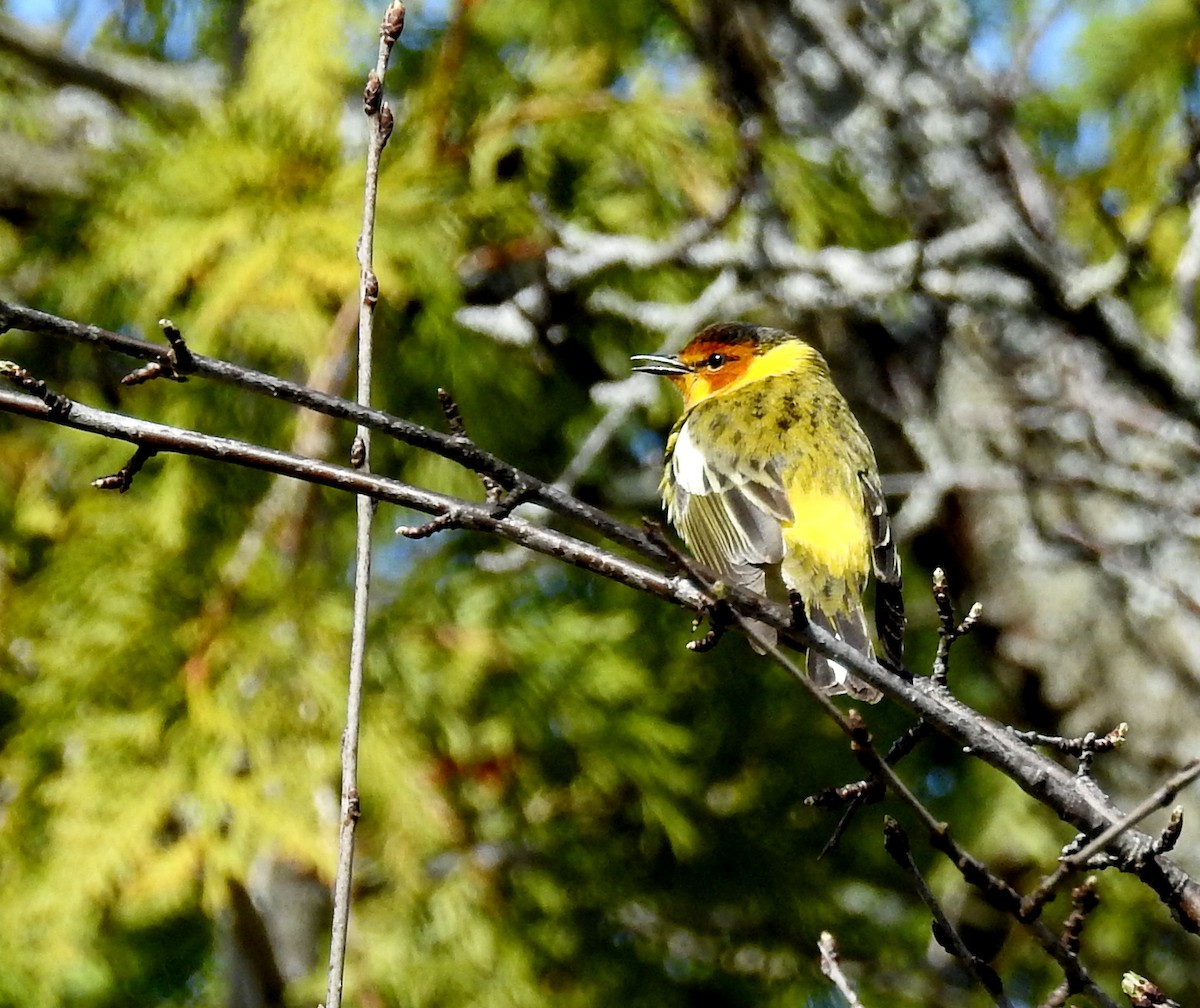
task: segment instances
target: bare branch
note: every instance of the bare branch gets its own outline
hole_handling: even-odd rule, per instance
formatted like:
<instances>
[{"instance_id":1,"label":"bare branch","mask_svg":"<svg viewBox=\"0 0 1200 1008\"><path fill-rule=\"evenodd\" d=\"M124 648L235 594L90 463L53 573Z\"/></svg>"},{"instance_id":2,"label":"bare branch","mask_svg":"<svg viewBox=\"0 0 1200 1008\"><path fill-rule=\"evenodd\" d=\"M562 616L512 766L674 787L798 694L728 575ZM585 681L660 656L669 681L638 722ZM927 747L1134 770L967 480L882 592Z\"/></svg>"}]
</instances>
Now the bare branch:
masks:
<instances>
[{"instance_id":1,"label":"bare branch","mask_svg":"<svg viewBox=\"0 0 1200 1008\"><path fill-rule=\"evenodd\" d=\"M0 13L0 51L15 57L60 84L71 84L88 89L119 104L155 108L163 112L177 112L183 109L201 110L211 102L217 91L217 73L215 68L207 68L197 63L190 66L164 63L103 52L93 46L85 55L75 54L63 46L60 33L39 30L23 24L8 14Z\"/></svg>"},{"instance_id":2,"label":"bare branch","mask_svg":"<svg viewBox=\"0 0 1200 1008\"><path fill-rule=\"evenodd\" d=\"M432 452L475 472L490 476L508 490L520 486L526 497L559 514L581 522L612 541L628 547L651 559L664 559L660 550L639 531L610 517L606 513L484 451L468 439L446 434L315 389L232 363L193 353L193 375L220 381L251 392L364 426L415 447ZM14 328L78 342L103 346L141 360L156 361L168 368L175 367L169 349L136 338L68 320L0 300L0 332Z\"/></svg>"},{"instance_id":3,"label":"bare branch","mask_svg":"<svg viewBox=\"0 0 1200 1008\"><path fill-rule=\"evenodd\" d=\"M1073 956L1078 957L1083 927L1089 914L1099 905L1099 899L1096 893L1096 877L1090 876L1079 886L1072 891L1072 910L1064 924L1061 939L1062 946ZM1051 994L1040 1008L1063 1008L1070 996L1081 989L1077 977L1069 976Z\"/></svg>"},{"instance_id":4,"label":"bare branch","mask_svg":"<svg viewBox=\"0 0 1200 1008\"><path fill-rule=\"evenodd\" d=\"M1093 731L1079 737L1053 736L1031 731L1014 731L1017 737L1030 744L1049 747L1065 754L1082 757L1111 751L1125 743L1129 725L1123 722L1104 736L1097 736Z\"/></svg>"},{"instance_id":5,"label":"bare branch","mask_svg":"<svg viewBox=\"0 0 1200 1008\"><path fill-rule=\"evenodd\" d=\"M34 396L0 390L0 412L6 412L140 445L152 450L192 456L269 472L352 493L368 495L376 499L436 516L453 512L457 527L492 533L537 552L592 571L696 611L704 610L712 601L685 578L671 577L562 533L549 530L515 516L497 517L491 506L461 500L378 475L236 440L162 425L96 409L63 398L65 409L55 410ZM786 627L787 608L762 601L760 617Z\"/></svg>"},{"instance_id":6,"label":"bare branch","mask_svg":"<svg viewBox=\"0 0 1200 1008\"><path fill-rule=\"evenodd\" d=\"M347 691L346 725L342 737L341 815L337 868L333 890L333 908L326 1008L340 1008L351 901L355 834L360 814L357 780L358 754L371 573L372 528L378 501L362 493L356 497L356 527L354 597ZM362 223L357 248L360 269L359 298L357 400L362 407L371 405L374 313L380 289L373 265L375 219L382 152L393 130L393 115L382 99L384 77L391 52L403 28L406 10L400 0L391 0L382 21L376 67L369 74L364 93L364 106L370 132L366 164ZM360 473L370 473L371 428L359 423L354 440L352 464ZM183 343L171 340L174 351Z\"/></svg>"},{"instance_id":7,"label":"bare branch","mask_svg":"<svg viewBox=\"0 0 1200 1008\"><path fill-rule=\"evenodd\" d=\"M54 411L39 399L17 393L0 392L0 410L125 440L158 450L189 454L260 469L384 500L434 515L453 513L456 526L496 534L510 541L618 581L694 611L707 611L716 600L686 577L668 576L566 535L548 530L512 515L498 517L489 505L472 504L371 474L228 439L176 429L94 409L68 400L65 410ZM1060 818L1086 832L1098 833L1124 818L1095 788L1080 788L1077 776L1031 749L1004 726L968 708L928 678L907 681L815 626L794 629L790 609L735 586L725 586L724 600L740 614L776 626L783 638L814 648L843 665L977 757L1000 770L1036 800L1053 809ZM1146 862L1138 874L1188 931L1200 932L1200 886L1164 856ZM1111 842L1116 855L1133 860L1151 843L1150 838L1126 827ZM662 550L638 533L631 537L649 556L661 556ZM516 471L497 462L496 469L510 474Z\"/></svg>"},{"instance_id":8,"label":"bare branch","mask_svg":"<svg viewBox=\"0 0 1200 1008\"><path fill-rule=\"evenodd\" d=\"M845 999L849 1008L864 1008L856 992L841 968L839 953L836 941L830 932L822 931L818 944L821 973L830 980Z\"/></svg>"},{"instance_id":9,"label":"bare branch","mask_svg":"<svg viewBox=\"0 0 1200 1008\"><path fill-rule=\"evenodd\" d=\"M958 638L970 633L976 626L982 615L982 605L978 602L973 604L967 616L960 623L956 622L945 573L942 568L936 568L933 574L933 595L939 618L939 643L935 656L931 675L934 681L944 686L948 679L949 657L950 648Z\"/></svg>"},{"instance_id":10,"label":"bare branch","mask_svg":"<svg viewBox=\"0 0 1200 1008\"><path fill-rule=\"evenodd\" d=\"M1152 812L1164 806L1200 774L1200 758L1192 761L1165 782L1130 812L1110 824L1085 845L1062 858L1058 867L1022 900L1022 915L1033 916L1051 898L1058 887L1069 874L1087 865L1090 859L1130 832L1143 819ZM1151 871L1158 859L1157 852L1147 857L1154 849L1154 842L1140 833L1137 846L1127 845L1118 853L1121 859L1116 866L1144 877L1142 873Z\"/></svg>"},{"instance_id":11,"label":"bare branch","mask_svg":"<svg viewBox=\"0 0 1200 1008\"><path fill-rule=\"evenodd\" d=\"M935 938L944 949L963 963L996 1005L1006 1008L1010 1005L999 977L991 966L972 953L949 920L912 857L907 834L896 820L886 817L884 829L884 847L895 861L912 876L919 895L933 916L933 933Z\"/></svg>"}]
</instances>

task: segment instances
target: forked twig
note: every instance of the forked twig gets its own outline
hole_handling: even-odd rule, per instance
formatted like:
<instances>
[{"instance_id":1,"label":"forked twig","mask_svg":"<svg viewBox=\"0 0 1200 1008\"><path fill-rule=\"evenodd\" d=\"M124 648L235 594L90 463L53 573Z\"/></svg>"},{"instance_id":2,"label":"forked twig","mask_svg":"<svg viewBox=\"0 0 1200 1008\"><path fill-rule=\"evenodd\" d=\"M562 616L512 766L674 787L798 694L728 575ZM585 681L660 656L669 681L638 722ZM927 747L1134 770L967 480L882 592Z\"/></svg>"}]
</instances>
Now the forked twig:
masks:
<instances>
[{"instance_id":1,"label":"forked twig","mask_svg":"<svg viewBox=\"0 0 1200 1008\"><path fill-rule=\"evenodd\" d=\"M1057 868L1043 879L1022 901L1021 912L1025 918L1034 917L1050 899L1068 875L1090 864L1092 858L1101 853L1115 839L1133 828L1152 812L1164 806L1180 791L1200 775L1200 759L1193 759L1127 814L1099 833L1083 846L1062 858ZM1116 866L1138 873L1153 859L1173 846L1182 824L1181 813L1177 813L1157 840L1152 842L1134 861L1118 861Z\"/></svg>"},{"instance_id":2,"label":"forked twig","mask_svg":"<svg viewBox=\"0 0 1200 1008\"><path fill-rule=\"evenodd\" d=\"M97 489L106 490L116 490L120 493L126 493L132 485L134 477L140 472L146 462L157 454L155 450L139 445L128 463L114 474L98 478L92 481L92 486Z\"/></svg>"}]
</instances>

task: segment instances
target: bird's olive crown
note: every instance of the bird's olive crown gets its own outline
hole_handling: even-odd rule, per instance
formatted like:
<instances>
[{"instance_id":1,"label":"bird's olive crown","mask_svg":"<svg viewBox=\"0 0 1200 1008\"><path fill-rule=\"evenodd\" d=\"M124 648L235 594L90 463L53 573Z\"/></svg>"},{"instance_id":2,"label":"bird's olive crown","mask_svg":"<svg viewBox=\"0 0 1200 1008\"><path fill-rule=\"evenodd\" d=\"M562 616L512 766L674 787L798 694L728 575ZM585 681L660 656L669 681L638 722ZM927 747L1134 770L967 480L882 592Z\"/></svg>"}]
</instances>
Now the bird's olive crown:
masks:
<instances>
[{"instance_id":1,"label":"bird's olive crown","mask_svg":"<svg viewBox=\"0 0 1200 1008\"><path fill-rule=\"evenodd\" d=\"M723 343L729 345L749 345L758 350L770 348L784 342L799 338L783 330L741 322L720 322L709 326L696 336L693 342Z\"/></svg>"}]
</instances>

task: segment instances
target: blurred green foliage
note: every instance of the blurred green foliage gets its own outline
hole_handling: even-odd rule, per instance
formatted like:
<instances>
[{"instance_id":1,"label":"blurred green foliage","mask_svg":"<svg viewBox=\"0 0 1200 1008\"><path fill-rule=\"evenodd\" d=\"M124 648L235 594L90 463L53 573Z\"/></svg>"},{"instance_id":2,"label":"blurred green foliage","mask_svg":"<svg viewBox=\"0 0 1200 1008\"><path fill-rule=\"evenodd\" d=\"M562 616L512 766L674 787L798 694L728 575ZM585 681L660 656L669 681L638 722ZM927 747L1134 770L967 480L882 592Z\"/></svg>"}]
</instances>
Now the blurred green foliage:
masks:
<instances>
[{"instance_id":1,"label":"blurred green foliage","mask_svg":"<svg viewBox=\"0 0 1200 1008\"><path fill-rule=\"evenodd\" d=\"M390 528L408 517L382 513L365 711L357 893L347 975L350 1003L406 1006L681 1005L830 1005L838 1002L815 965L818 933L832 930L869 1003L903 1006L984 1004L960 970L931 951L928 916L880 847L882 812L909 821L892 803L859 813L837 849L818 859L837 817L803 805L804 796L861 774L844 742L788 678L732 639L705 657L687 653L688 617L628 590L469 534L392 542ZM127 461L115 444L0 418L0 1005L222 1004L229 982L219 953L230 910L229 881L247 882L259 861L291 864L327 883L334 864L353 507L329 492L284 486L263 475L180 458L155 459L124 497L90 492L87 482ZM516 283L545 236L529 197L582 226L656 236L717 205L738 171L737 122L717 99L670 5L491 0L449 7L415 4L388 83L400 115L385 161L378 218L378 402L390 411L438 426L437 386L453 388L477 442L546 478L562 470L602 414L590 391L646 346L645 335L586 312L560 342L506 346L453 324L474 261L502 262L490 279ZM82 193L0 226L0 294L86 321L146 334L169 315L196 348L304 380L344 362L363 176L358 95L378 12L325 0L127 4L102 27L96 47L170 58L173 27L191 25L190 56L219 64L227 80L216 105L170 120L148 116L114 148L99 151ZM1121 218L1136 220L1178 161L1178 97L1200 33L1192 6L1159 1L1087 31L1114 41L1064 86L1021 108L1023 128L1043 140L1048 163L1070 151L1084 117L1105 116L1114 157L1060 179L1079 235L1107 242L1092 205L1105 193L1125 193ZM10 332L3 350L70 394L168 422L284 447L319 434L328 457L343 458L350 435L210 383L118 389L121 362ZM905 775L966 844L1028 882L1070 834L987 771L935 742L907 762ZM903 238L899 223L878 217L837 166L812 166L782 137L765 135L761 155L791 227L803 239L872 247ZM635 456L647 428L634 419L585 476L579 492L630 520L655 512L655 464ZM1097 976L1113 985L1132 941L1122 911L1164 917L1140 887L1127 885L1089 931ZM474 478L400 446L378 445L376 468L454 493L477 495ZM1058 980L1041 956L1011 941L996 965L1036 1002ZM653 297L681 301L699 293L701 278L667 265L653 275ZM911 566L914 668L932 648L920 571ZM323 931L312 971L288 987L288 1003L311 1003L323 994ZM0 107L16 109L46 85L3 68ZM908 723L886 704L868 714L877 739L889 740ZM998 946L1011 925L978 907L978 941ZM946 892L963 893L960 879L919 845L916 852ZM1160 981L1185 983L1187 953L1162 953ZM664 429L674 406L666 396L646 422ZM1148 248L1180 240L1164 218ZM1021 6L1000 18L1015 37L1025 27ZM1000 840L988 828L995 815L1016 826Z\"/></svg>"}]
</instances>

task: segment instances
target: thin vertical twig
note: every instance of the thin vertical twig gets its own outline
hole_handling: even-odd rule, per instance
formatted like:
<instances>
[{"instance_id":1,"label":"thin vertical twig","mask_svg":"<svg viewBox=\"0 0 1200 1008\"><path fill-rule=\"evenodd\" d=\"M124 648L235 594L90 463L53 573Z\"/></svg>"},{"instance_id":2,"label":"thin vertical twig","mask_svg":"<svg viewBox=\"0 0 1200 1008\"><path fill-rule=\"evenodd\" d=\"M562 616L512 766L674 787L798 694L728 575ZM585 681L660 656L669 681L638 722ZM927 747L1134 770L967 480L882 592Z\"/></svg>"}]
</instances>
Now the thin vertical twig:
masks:
<instances>
[{"instance_id":1,"label":"thin vertical twig","mask_svg":"<svg viewBox=\"0 0 1200 1008\"><path fill-rule=\"evenodd\" d=\"M821 971L835 986L846 1001L849 1008L865 1008L853 986L843 972L841 968L839 951L833 935L827 931L822 931L818 944Z\"/></svg>"},{"instance_id":2,"label":"thin vertical twig","mask_svg":"<svg viewBox=\"0 0 1200 1008\"><path fill-rule=\"evenodd\" d=\"M340 1008L350 911L355 833L360 812L357 782L357 763L371 563L371 532L377 504L371 497L357 496L354 606L346 716L341 755L342 773L341 804L337 870L335 879L326 1008ZM374 311L380 288L373 267L374 228L381 156L392 131L395 117L383 98L383 82L392 50L404 27L405 9L400 0L392 0L382 20L376 67L369 73L364 92L364 110L368 118L369 139L365 175L363 217L357 252L360 267L357 402L368 407L371 400ZM370 468L370 428L358 425L351 455L352 464L365 472Z\"/></svg>"}]
</instances>

